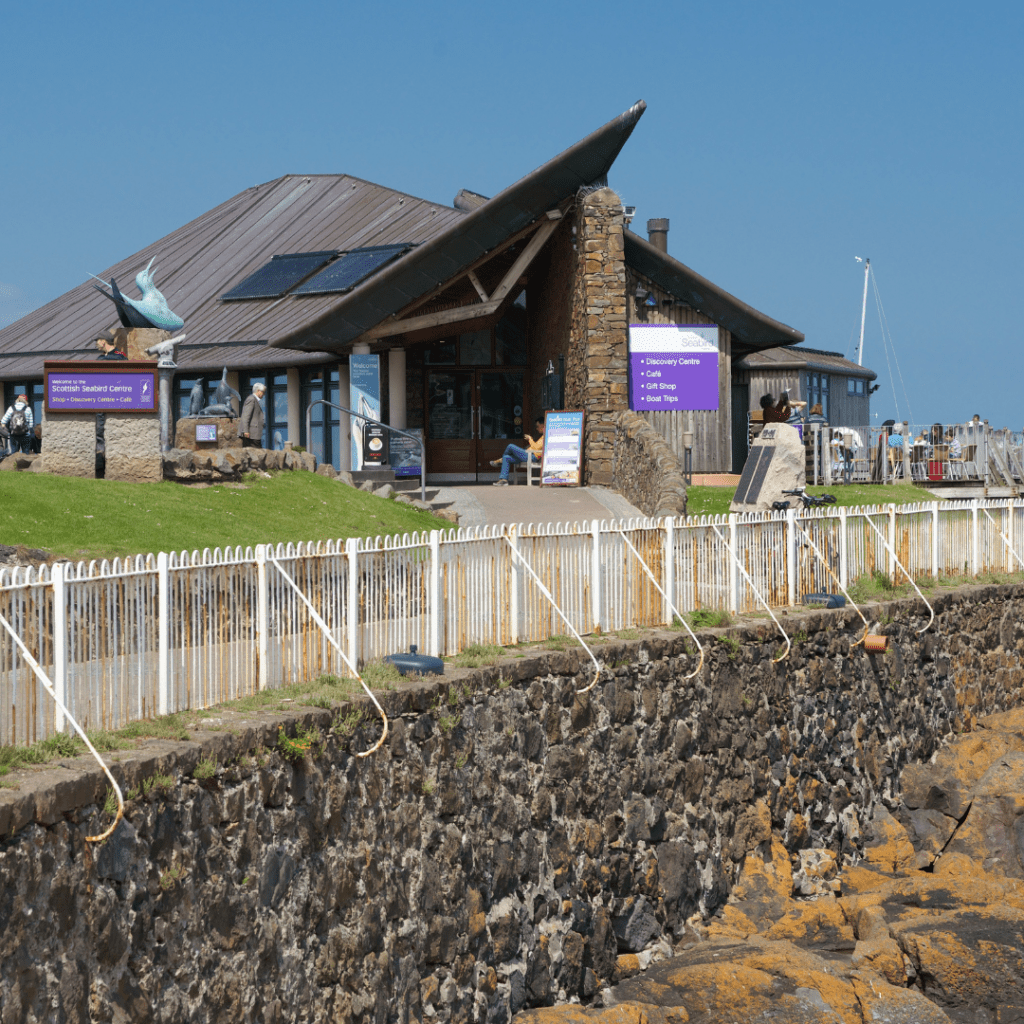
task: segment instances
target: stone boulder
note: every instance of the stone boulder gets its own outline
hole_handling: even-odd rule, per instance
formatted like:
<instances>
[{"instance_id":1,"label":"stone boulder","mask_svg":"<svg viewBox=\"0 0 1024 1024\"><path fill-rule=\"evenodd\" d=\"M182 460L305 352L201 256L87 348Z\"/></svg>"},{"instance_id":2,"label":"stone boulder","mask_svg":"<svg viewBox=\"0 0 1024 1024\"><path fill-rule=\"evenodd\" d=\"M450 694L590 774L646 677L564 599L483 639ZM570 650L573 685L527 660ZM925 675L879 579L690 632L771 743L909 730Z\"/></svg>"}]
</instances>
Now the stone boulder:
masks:
<instances>
[{"instance_id":1,"label":"stone boulder","mask_svg":"<svg viewBox=\"0 0 1024 1024\"><path fill-rule=\"evenodd\" d=\"M759 490L753 494L744 494L743 498L754 497L753 501L735 501L735 495L730 507L731 512L770 511L774 502L789 501L792 507L799 505L799 501L782 492L804 486L806 477L805 448L795 427L785 424L768 424L754 441L748 454L747 465L751 465L754 459L768 458L760 454L767 449L772 452L771 459Z\"/></svg>"}]
</instances>

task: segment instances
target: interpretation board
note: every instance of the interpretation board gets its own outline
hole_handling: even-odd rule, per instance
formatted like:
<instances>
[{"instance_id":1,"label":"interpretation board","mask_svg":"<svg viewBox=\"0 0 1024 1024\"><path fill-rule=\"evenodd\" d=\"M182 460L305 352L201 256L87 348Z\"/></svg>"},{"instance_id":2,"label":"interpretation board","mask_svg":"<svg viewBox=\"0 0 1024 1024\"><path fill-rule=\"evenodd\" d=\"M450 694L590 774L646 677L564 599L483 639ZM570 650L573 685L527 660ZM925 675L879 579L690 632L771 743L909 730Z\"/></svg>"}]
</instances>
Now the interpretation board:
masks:
<instances>
[{"instance_id":1,"label":"interpretation board","mask_svg":"<svg viewBox=\"0 0 1024 1024\"><path fill-rule=\"evenodd\" d=\"M755 504L762 488L775 451L774 447L764 445L753 448L746 462L735 493L733 501L738 504Z\"/></svg>"},{"instance_id":2,"label":"interpretation board","mask_svg":"<svg viewBox=\"0 0 1024 1024\"><path fill-rule=\"evenodd\" d=\"M630 409L635 411L656 410L719 410L719 394L718 326L712 324L696 325L656 324L630 324L629 334Z\"/></svg>"},{"instance_id":3,"label":"interpretation board","mask_svg":"<svg viewBox=\"0 0 1024 1024\"><path fill-rule=\"evenodd\" d=\"M413 438L398 434L391 434L389 438L389 464L397 477L413 477L420 476L422 471L421 462L421 446ZM419 428L405 431L408 434L414 434L421 444L423 437L423 430Z\"/></svg>"},{"instance_id":4,"label":"interpretation board","mask_svg":"<svg viewBox=\"0 0 1024 1024\"><path fill-rule=\"evenodd\" d=\"M582 456L584 411L548 411L545 417L545 428L541 472L541 484L548 486L580 486L582 477Z\"/></svg>"},{"instance_id":5,"label":"interpretation board","mask_svg":"<svg viewBox=\"0 0 1024 1024\"><path fill-rule=\"evenodd\" d=\"M45 407L48 412L84 412L153 413L157 406L155 362L143 364L112 360L98 362L48 363L44 366L45 378Z\"/></svg>"}]
</instances>

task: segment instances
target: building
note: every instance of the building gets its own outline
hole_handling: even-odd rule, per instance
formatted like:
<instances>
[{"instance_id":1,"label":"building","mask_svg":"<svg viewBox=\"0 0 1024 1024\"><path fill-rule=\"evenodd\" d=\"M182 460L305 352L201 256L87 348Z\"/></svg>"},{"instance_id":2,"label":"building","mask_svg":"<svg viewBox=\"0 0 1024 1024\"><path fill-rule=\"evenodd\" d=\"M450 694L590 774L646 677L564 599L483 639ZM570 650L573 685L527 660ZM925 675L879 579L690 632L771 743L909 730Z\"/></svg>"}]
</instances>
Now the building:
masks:
<instances>
[{"instance_id":1,"label":"building","mask_svg":"<svg viewBox=\"0 0 1024 1024\"><path fill-rule=\"evenodd\" d=\"M350 353L380 354L383 419L395 427L425 430L428 480L439 483L490 478L490 463L551 403L548 370L564 367L564 406L586 409L587 480L611 483L616 415L629 407L630 324L703 324L717 339L718 408L641 412L681 455L683 430L693 429L695 469L726 472L734 467L738 424L745 425L752 369L745 361L803 340L803 335L742 302L667 254L668 221L650 220L647 240L629 230L629 214L606 181L614 162L646 108L642 101L491 199L463 189L449 207L345 175L288 175L243 192L102 273L124 285L154 257L159 287L186 323L188 338L179 350L176 392L180 411L197 379L211 390L226 366L230 382L244 395L257 380L268 386L265 446L300 443L340 469L349 463L349 416L324 405L315 406L308 438L304 412L317 398L348 405ZM96 334L117 325L112 304L87 282L0 331L0 375L7 398L24 389L41 410L43 359L91 359Z\"/></svg>"}]
</instances>

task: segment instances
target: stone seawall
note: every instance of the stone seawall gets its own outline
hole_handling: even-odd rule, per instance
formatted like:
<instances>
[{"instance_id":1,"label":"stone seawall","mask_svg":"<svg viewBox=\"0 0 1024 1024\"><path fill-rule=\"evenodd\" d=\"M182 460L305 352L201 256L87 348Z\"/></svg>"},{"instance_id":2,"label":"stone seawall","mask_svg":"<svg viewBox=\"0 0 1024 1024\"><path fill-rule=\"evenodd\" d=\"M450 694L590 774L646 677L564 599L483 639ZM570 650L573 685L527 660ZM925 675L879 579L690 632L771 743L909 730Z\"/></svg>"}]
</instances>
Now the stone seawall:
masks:
<instances>
[{"instance_id":1,"label":"stone seawall","mask_svg":"<svg viewBox=\"0 0 1024 1024\"><path fill-rule=\"evenodd\" d=\"M102 779L80 760L50 767L42 783L22 774L19 789L0 792L0 1021L13 1022L407 1021L420 1019L502 1021L522 1007L588 999L616 978L624 957L640 965L669 952L691 915L721 907L748 850L777 830L790 850L812 845L857 852L861 822L880 802L894 807L900 767L930 757L947 734L971 728L974 717L1018 704L1024 682L1024 587L973 587L938 598L933 629L915 634L928 619L918 601L873 609L891 639L889 654L865 654L852 612L813 612L783 618L795 642L789 661L773 665L780 641L769 620L702 634L707 656L698 678L684 679L697 665L685 633L652 633L632 643L609 638L597 648L610 670L592 692L578 696L590 664L575 651L540 653L386 693L392 732L383 750L363 760L352 756L375 736L372 716L354 730L346 707L323 751L295 766L273 748L279 723L302 721L329 730L332 713L313 709L303 716L224 714L202 742L152 744L115 765L129 786L166 774L135 802L112 840L96 849L82 840L101 818ZM222 765L213 777L199 780L192 773L204 753Z\"/></svg>"},{"instance_id":2,"label":"stone seawall","mask_svg":"<svg viewBox=\"0 0 1024 1024\"><path fill-rule=\"evenodd\" d=\"M646 515L654 517L685 515L687 498L686 486L678 459L663 437L636 412L628 411L615 415L616 428L613 465L613 486Z\"/></svg>"}]
</instances>

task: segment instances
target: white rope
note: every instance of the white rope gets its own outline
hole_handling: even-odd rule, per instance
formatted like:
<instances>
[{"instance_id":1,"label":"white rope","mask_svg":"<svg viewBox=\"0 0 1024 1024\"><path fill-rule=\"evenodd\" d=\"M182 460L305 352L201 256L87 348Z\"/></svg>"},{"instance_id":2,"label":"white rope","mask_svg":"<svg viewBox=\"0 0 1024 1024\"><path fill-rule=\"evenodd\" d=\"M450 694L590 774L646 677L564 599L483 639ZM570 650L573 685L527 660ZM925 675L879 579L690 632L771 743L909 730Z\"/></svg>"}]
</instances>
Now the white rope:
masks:
<instances>
[{"instance_id":1,"label":"white rope","mask_svg":"<svg viewBox=\"0 0 1024 1024\"><path fill-rule=\"evenodd\" d=\"M777 663L789 656L791 648L791 641L767 602L763 597L732 548L718 529L713 523L709 523L711 528L721 541L735 562L739 570L750 586L758 600L763 605L783 636L786 642L786 649L782 655L773 659L773 663Z\"/></svg>"},{"instance_id":2,"label":"white rope","mask_svg":"<svg viewBox=\"0 0 1024 1024\"><path fill-rule=\"evenodd\" d=\"M75 730L99 765L110 782L117 799L118 807L114 822L100 835L86 837L86 842L101 842L110 836L123 816L124 806L123 796L120 788L107 766L85 733L58 696L52 684L18 634L4 617L0 614L0 623L14 641L24 659Z\"/></svg>"},{"instance_id":3,"label":"white rope","mask_svg":"<svg viewBox=\"0 0 1024 1024\"><path fill-rule=\"evenodd\" d=\"M388 735L388 721L386 713L373 694L352 662L334 638L328 626L299 587L279 563L268 544L266 550L268 559L279 571L284 578L295 591L306 606L314 620L321 629L327 639L338 652L346 664L355 675L360 684L375 706L381 716L383 725L382 735L374 746L363 752L354 754L358 757L365 757L379 749Z\"/></svg>"},{"instance_id":4,"label":"white rope","mask_svg":"<svg viewBox=\"0 0 1024 1024\"><path fill-rule=\"evenodd\" d=\"M551 594L531 567L526 559L515 547L509 535L505 533L504 538L508 543L513 554L520 560L527 571L533 578L542 592L568 627L576 639L587 652L595 666L595 678L586 688L576 690L577 694L587 693L595 685L601 674L601 666L591 650L587 645L557 604Z\"/></svg>"},{"instance_id":5,"label":"white rope","mask_svg":"<svg viewBox=\"0 0 1024 1024\"><path fill-rule=\"evenodd\" d=\"M929 622L921 629L916 631L919 635L927 630L934 621L935 615L933 608L924 596L910 574L900 561L895 551L867 513L864 518L879 537L885 547L897 565L907 578L929 610L931 617Z\"/></svg>"},{"instance_id":6,"label":"white rope","mask_svg":"<svg viewBox=\"0 0 1024 1024\"><path fill-rule=\"evenodd\" d=\"M683 681L693 678L699 673L704 661L704 650L697 637L683 616L678 610L661 587L650 568L633 545L625 535L624 529L620 527L619 531L623 540L636 557L658 591L669 605L672 612L680 621L696 644L700 655L697 667L689 675L682 677Z\"/></svg>"}]
</instances>

